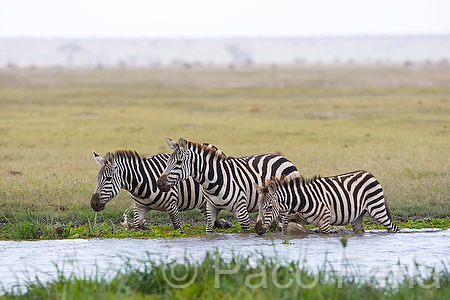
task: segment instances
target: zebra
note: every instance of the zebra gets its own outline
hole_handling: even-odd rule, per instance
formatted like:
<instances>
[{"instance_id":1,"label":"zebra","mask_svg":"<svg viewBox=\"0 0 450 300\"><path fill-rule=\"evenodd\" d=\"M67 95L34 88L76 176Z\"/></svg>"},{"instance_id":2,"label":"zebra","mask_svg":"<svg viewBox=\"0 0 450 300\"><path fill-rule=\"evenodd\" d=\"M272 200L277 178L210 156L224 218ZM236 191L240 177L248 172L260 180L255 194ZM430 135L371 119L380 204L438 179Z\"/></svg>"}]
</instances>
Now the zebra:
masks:
<instances>
[{"instance_id":1,"label":"zebra","mask_svg":"<svg viewBox=\"0 0 450 300\"><path fill-rule=\"evenodd\" d=\"M277 154L268 154L254 155L236 158L227 156L221 151L214 147L207 147L201 143L197 143L180 138L178 143L166 137L167 144L174 150L167 162L167 166L158 180L157 185L162 191L166 191L179 182L191 176L203 187L202 191L207 201L206 208L207 222L206 233L212 233L218 211L224 209L232 212L237 218L242 230L250 230L249 212L253 212L259 209L258 202L260 197L253 183L259 184L274 176L300 176L297 168L286 158Z\"/></svg>"},{"instance_id":2,"label":"zebra","mask_svg":"<svg viewBox=\"0 0 450 300\"><path fill-rule=\"evenodd\" d=\"M257 190L263 195L263 199L260 203L260 211L255 228L255 232L260 235L264 234L268 226L281 215L282 223L284 229L288 222L288 213L295 213L305 222L319 227L321 233L330 233L330 225L344 225L351 223L353 231L358 234L364 232L362 224L365 211L378 222L384 226L389 232L398 232L399 228L394 224L380 184L373 174L360 170L339 175L328 177L317 176L307 179L301 176L296 178L272 178Z\"/></svg>"},{"instance_id":3,"label":"zebra","mask_svg":"<svg viewBox=\"0 0 450 300\"><path fill-rule=\"evenodd\" d=\"M97 182L91 200L91 206L93 210L100 211L104 209L106 204L116 196L122 188L127 190L134 201L134 220L132 226L133 229L144 229L148 225L145 216L149 210L166 211L173 224L173 228L177 230L181 230L181 225L178 211L192 210L198 208L206 218L206 203L201 191L200 185L191 178L181 181L166 192L161 192L156 185L156 181L166 166L167 159L169 158L169 154L157 154L149 158L141 157L135 150L117 150L115 153L107 152L104 159L93 151L95 160L100 164L101 168L96 178Z\"/></svg>"}]
</instances>

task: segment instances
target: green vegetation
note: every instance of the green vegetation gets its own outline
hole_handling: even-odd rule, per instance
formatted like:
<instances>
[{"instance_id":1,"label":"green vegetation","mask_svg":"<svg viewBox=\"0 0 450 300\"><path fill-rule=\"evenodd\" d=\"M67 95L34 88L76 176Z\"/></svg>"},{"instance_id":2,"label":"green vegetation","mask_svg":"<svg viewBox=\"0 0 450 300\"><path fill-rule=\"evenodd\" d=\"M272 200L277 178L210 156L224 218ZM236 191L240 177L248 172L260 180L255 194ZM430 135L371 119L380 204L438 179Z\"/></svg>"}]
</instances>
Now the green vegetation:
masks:
<instances>
[{"instance_id":1,"label":"green vegetation","mask_svg":"<svg viewBox=\"0 0 450 300\"><path fill-rule=\"evenodd\" d=\"M405 229L416 229L433 228L446 229L450 228L450 218L440 218L439 219L433 218L428 218L418 219L414 220L412 219L405 221L400 221L396 222L399 227ZM383 229L385 228L377 223L365 221L364 223L365 229Z\"/></svg>"},{"instance_id":2,"label":"green vegetation","mask_svg":"<svg viewBox=\"0 0 450 300\"><path fill-rule=\"evenodd\" d=\"M146 237L150 238L159 237L181 237L201 235L205 235L206 226L199 223L196 224L186 223L182 225L182 230L174 230L171 225L151 225L145 230L127 230L125 226L117 225L112 222L104 222L98 223L96 220L88 219L86 224L75 225L71 220L68 224L54 223L46 224L42 221L31 218L28 220L24 220L17 222L11 222L4 226L0 231L0 239L13 240L52 239L69 238L69 239L78 238L93 238L97 237L108 238L135 238ZM240 231L240 224L236 221L234 221L235 228L223 229L215 229L216 232L236 232Z\"/></svg>"},{"instance_id":3,"label":"green vegetation","mask_svg":"<svg viewBox=\"0 0 450 300\"><path fill-rule=\"evenodd\" d=\"M99 214L95 213L92 218L87 217L86 221L79 224L75 224L71 221L64 223L37 219L30 215L26 218L18 219L11 221L0 229L0 240L25 240L75 238L134 238L175 237L182 237L205 236L206 227L203 216L200 212L195 213L191 212L189 222L183 223L181 232L173 229L172 225L167 225L162 216L160 220L164 221L159 225L149 225L146 230L129 230L120 223L115 223L111 221L98 221ZM450 227L450 218L423 218L425 219L410 220L403 222L398 220L397 225L403 229L421 229L430 228L446 230ZM222 213L220 214L228 217L235 227L224 230L215 228L215 232L230 233L235 233L241 230L240 224L235 220L231 220L232 214ZM378 229L384 230L384 227L373 220L364 219L364 226L365 230ZM311 230L318 232L318 228L313 225L305 225ZM344 227L345 231L351 234L351 224ZM257 213L253 213L251 218L255 221ZM156 215L158 212L150 212L150 215ZM284 243L289 244L288 239ZM333 232L335 227L331 226ZM198 220L196 223L192 220Z\"/></svg>"},{"instance_id":4,"label":"green vegetation","mask_svg":"<svg viewBox=\"0 0 450 300\"><path fill-rule=\"evenodd\" d=\"M0 227L4 235L5 230L27 238L51 237L52 226L75 230L76 226L89 227L89 220L117 228L123 219L122 215L133 203L124 190L96 216L89 203L95 184L95 177L99 168L92 156L92 149L101 154L123 148L136 150L145 156L169 151L164 136L212 143L228 155L241 156L256 153L279 152L289 158L306 177L318 174L325 176L361 169L371 171L381 181L395 221L404 221L428 218L446 220L450 214L450 70L448 66L427 66L406 68L401 66L298 66L274 68L256 67L238 69L213 68L183 69L178 68L93 70L87 69L0 69ZM150 224L170 225L163 213L150 215ZM196 213L181 215L182 220L191 224L202 222ZM424 220L427 226L441 226Z\"/></svg>"},{"instance_id":5,"label":"green vegetation","mask_svg":"<svg viewBox=\"0 0 450 300\"><path fill-rule=\"evenodd\" d=\"M414 270L398 266L401 274L390 273L383 278L369 277L357 272L357 266L348 265L342 270L335 270L325 262L321 267L315 269L307 266L306 261L281 261L276 258L267 258L262 255L235 255L230 259L224 259L221 253L208 253L202 261L193 262L186 258L184 262L171 261L165 262L157 262L149 258L139 263L139 268L129 263L114 276L108 278L100 274L79 276L75 275L65 275L61 271L55 280L48 282L35 281L27 284L26 289L6 292L0 299L450 299L450 277L446 266L429 269L426 273L417 264Z\"/></svg>"},{"instance_id":6,"label":"green vegetation","mask_svg":"<svg viewBox=\"0 0 450 300\"><path fill-rule=\"evenodd\" d=\"M445 230L450 228L450 217L442 218L432 218L426 217L424 218L416 219L412 219L405 221L396 221L396 224L402 229L428 229L432 228ZM363 222L363 226L365 230L369 230L378 229L385 230L384 226L378 223L373 219L369 217L371 219L364 218ZM305 225L309 229L314 229L318 230L318 228L313 225ZM351 232L351 224L343 227ZM332 230L337 228L335 226L331 226Z\"/></svg>"}]
</instances>

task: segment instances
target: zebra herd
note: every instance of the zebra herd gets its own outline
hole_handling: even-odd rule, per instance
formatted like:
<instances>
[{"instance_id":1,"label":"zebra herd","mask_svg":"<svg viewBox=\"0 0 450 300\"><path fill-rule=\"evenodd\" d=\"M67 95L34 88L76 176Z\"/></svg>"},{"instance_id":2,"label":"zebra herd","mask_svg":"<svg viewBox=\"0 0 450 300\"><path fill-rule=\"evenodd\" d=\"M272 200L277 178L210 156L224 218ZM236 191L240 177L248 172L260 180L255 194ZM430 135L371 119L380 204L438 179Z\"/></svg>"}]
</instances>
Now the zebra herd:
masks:
<instances>
[{"instance_id":1,"label":"zebra herd","mask_svg":"<svg viewBox=\"0 0 450 300\"><path fill-rule=\"evenodd\" d=\"M135 150L119 150L114 153L108 152L104 158L94 152L94 157L101 168L97 176L97 183L91 199L92 210L99 211L123 189L127 190L134 201L134 219L132 225L132 229L143 229L148 225L144 215L150 210L164 211L168 213L175 229L182 229L178 211L199 209L207 220L206 233L212 233L215 227L228 228L230 224L217 218L219 211L228 210L234 214L241 226L242 230L250 231L250 222L249 213L259 211L254 231L260 235L264 234L267 228L281 218L282 228L286 227L290 216L294 215L305 223L313 224L319 227L322 233L330 233L330 225L343 225L351 223L354 233L363 232L362 222L365 211L390 232L397 232L398 228L393 222L380 184L373 175L365 171L358 171L331 177L305 179L288 159L278 154L265 154L236 157L226 156L221 150L209 144L190 141L180 138L177 143L166 136L167 145L173 150L172 154L158 154L148 158L141 157Z\"/></svg>"}]
</instances>

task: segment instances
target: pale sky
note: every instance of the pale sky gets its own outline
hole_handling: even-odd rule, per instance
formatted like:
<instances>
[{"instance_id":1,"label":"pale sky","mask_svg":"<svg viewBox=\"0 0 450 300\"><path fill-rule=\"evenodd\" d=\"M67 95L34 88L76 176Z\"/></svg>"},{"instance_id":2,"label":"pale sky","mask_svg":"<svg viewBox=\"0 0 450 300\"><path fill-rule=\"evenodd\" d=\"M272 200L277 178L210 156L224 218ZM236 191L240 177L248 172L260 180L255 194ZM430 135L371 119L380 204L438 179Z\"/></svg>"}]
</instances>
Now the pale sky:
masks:
<instances>
[{"instance_id":1,"label":"pale sky","mask_svg":"<svg viewBox=\"0 0 450 300\"><path fill-rule=\"evenodd\" d=\"M0 38L216 38L239 37L283 37L328 36L383 35L450 35L450 0L309 0L305 1L283 0L268 1L264 0L128 0L0 0Z\"/></svg>"}]
</instances>

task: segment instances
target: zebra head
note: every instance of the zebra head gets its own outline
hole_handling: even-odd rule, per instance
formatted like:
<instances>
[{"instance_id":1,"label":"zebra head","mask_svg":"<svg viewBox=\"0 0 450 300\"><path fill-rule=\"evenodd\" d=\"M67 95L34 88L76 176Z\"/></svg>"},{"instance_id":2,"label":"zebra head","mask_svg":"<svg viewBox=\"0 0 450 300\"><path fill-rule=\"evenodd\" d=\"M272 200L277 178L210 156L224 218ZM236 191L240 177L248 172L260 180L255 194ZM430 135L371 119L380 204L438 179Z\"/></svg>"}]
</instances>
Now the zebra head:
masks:
<instances>
[{"instance_id":1,"label":"zebra head","mask_svg":"<svg viewBox=\"0 0 450 300\"><path fill-rule=\"evenodd\" d=\"M280 207L277 192L278 187L275 181L271 180L266 184L261 187L257 186L257 190L262 196L259 202L259 213L255 227L255 232L259 235L264 234L269 226L271 226L274 221L278 219L280 212Z\"/></svg>"},{"instance_id":2,"label":"zebra head","mask_svg":"<svg viewBox=\"0 0 450 300\"><path fill-rule=\"evenodd\" d=\"M101 168L96 178L97 179L97 183L92 196L91 201L91 205L92 209L96 211L100 211L104 209L105 205L114 197L118 194L121 188L120 179L118 175L116 162L115 163L113 154L109 150L104 158L94 152L93 153L95 159Z\"/></svg>"},{"instance_id":3,"label":"zebra head","mask_svg":"<svg viewBox=\"0 0 450 300\"><path fill-rule=\"evenodd\" d=\"M191 151L187 147L187 141L181 137L180 138L178 143L177 143L166 136L166 140L169 147L174 150L173 152L167 161L167 166L157 182L157 186L161 191L166 192L172 187L177 184L181 181L186 179L190 176L191 164Z\"/></svg>"}]
</instances>

